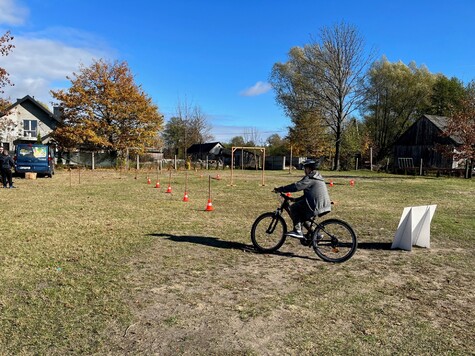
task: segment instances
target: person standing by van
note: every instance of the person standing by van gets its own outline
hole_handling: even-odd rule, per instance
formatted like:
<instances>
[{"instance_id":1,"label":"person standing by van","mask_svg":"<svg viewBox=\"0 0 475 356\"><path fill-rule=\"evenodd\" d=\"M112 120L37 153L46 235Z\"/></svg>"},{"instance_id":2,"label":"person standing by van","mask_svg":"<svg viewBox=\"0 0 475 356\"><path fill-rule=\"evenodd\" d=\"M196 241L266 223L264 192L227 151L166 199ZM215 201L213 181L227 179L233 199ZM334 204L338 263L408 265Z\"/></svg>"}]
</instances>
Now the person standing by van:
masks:
<instances>
[{"instance_id":1,"label":"person standing by van","mask_svg":"<svg viewBox=\"0 0 475 356\"><path fill-rule=\"evenodd\" d=\"M5 188L7 188L7 181L8 179L9 188L16 188L13 186L12 177L12 169L15 165L13 160L9 154L8 150L4 149L3 148L3 152L1 156L0 155L1 170L3 186Z\"/></svg>"}]
</instances>

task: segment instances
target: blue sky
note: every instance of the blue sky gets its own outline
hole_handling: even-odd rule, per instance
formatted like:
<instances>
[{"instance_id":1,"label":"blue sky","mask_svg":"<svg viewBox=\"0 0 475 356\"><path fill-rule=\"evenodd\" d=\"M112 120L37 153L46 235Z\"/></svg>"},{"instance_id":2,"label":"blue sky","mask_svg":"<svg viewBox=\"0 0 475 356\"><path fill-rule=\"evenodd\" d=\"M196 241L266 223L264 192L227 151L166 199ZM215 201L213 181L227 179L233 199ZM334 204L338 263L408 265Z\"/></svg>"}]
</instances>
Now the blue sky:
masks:
<instances>
[{"instance_id":1,"label":"blue sky","mask_svg":"<svg viewBox=\"0 0 475 356\"><path fill-rule=\"evenodd\" d=\"M80 63L89 65L93 58L126 61L139 84L168 119L173 115L179 102L197 105L206 114L216 140L227 142L234 136L255 133L262 142L274 132L284 137L291 122L276 103L274 94L268 80L273 64L286 61L288 51L294 46L302 46L318 36L320 28L343 21L356 26L367 44L368 51L374 47L377 60L384 55L392 62L401 61L407 64L411 61L426 65L431 72L444 74L449 77L455 76L467 83L475 78L475 1L469 0L400 0L396 1L344 0L340 1L318 0L241 0L237 1L139 0L133 2L105 0L0 0L0 35L9 29L15 37L15 49L8 57L0 57L0 66L6 68L16 86L6 89L4 95L16 99L28 94L49 105L52 100L48 90L69 87L69 82L64 78L78 70Z\"/></svg>"}]
</instances>

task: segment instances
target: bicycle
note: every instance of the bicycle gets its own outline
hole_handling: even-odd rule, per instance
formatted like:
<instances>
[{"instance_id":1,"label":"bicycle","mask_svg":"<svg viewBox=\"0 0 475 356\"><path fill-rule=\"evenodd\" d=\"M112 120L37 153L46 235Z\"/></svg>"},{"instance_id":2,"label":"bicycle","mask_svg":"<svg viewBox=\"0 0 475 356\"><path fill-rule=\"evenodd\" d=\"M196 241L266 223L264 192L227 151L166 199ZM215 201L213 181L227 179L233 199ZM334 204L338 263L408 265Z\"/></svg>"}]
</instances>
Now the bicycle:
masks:
<instances>
[{"instance_id":1,"label":"bicycle","mask_svg":"<svg viewBox=\"0 0 475 356\"><path fill-rule=\"evenodd\" d=\"M351 258L357 250L357 238L356 234L350 225L346 222L335 218L331 218L320 222L316 221L316 215L303 225L307 230L303 238L299 239L302 245L312 247L315 253L323 260L327 262L341 263ZM268 253L277 251L284 243L287 237L287 223L283 216L284 210L290 217L290 203L295 199L283 193L279 193L282 200L281 206L274 211L261 214L253 223L251 231L251 240L253 245L259 252Z\"/></svg>"}]
</instances>

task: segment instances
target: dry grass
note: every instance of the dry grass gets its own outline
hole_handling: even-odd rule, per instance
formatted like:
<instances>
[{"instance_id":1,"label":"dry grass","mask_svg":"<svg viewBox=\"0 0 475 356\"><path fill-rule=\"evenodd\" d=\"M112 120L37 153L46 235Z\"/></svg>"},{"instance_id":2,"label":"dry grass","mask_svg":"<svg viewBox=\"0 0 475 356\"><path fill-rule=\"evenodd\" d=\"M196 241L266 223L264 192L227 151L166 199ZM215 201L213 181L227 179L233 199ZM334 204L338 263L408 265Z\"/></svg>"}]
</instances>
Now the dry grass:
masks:
<instances>
[{"instance_id":1,"label":"dry grass","mask_svg":"<svg viewBox=\"0 0 475 356\"><path fill-rule=\"evenodd\" d=\"M329 192L337 203L332 214L350 222L359 235L360 248L350 262L334 265L319 260L310 249L289 240L277 255L255 254L250 244L249 231L253 221L261 212L275 209L278 200L270 192L272 187L296 180L300 173L266 172L266 186L261 186L261 173L250 171L235 171L234 186L230 186L230 171L220 172L221 180L211 179L214 212L205 212L208 196L208 174L216 178L216 171L187 173L187 186L190 202L182 202L186 173L146 172L126 174L109 171L80 172L59 172L53 179L16 180L17 190L1 190L5 215L0 238L0 354L242 354L270 355L281 354L469 354L475 352L474 244L475 228L475 184L473 180L438 178L420 178L361 173L323 174L336 183ZM389 250L403 206L438 204L431 230L431 249L415 249L411 252ZM170 180L173 194L164 193ZM351 178L357 181L353 188L348 184ZM153 188L158 178L161 189ZM153 184L146 184L149 175Z\"/></svg>"}]
</instances>

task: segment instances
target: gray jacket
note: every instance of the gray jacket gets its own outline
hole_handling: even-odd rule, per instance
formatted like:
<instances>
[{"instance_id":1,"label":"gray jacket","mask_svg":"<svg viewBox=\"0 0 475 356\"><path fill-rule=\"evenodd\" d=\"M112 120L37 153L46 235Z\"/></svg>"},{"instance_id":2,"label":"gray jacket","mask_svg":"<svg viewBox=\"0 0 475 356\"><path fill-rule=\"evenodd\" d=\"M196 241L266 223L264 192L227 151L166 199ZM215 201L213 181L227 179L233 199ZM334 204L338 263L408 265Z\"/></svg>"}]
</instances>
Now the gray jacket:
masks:
<instances>
[{"instance_id":1,"label":"gray jacket","mask_svg":"<svg viewBox=\"0 0 475 356\"><path fill-rule=\"evenodd\" d=\"M299 181L276 189L278 192L292 192L303 191L303 195L302 199L305 199L308 207L316 215L320 216L331 211L331 202L327 188L324 180L318 171L312 171Z\"/></svg>"}]
</instances>

